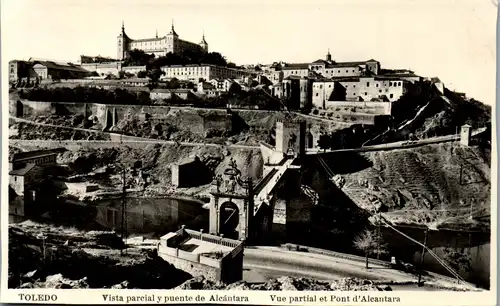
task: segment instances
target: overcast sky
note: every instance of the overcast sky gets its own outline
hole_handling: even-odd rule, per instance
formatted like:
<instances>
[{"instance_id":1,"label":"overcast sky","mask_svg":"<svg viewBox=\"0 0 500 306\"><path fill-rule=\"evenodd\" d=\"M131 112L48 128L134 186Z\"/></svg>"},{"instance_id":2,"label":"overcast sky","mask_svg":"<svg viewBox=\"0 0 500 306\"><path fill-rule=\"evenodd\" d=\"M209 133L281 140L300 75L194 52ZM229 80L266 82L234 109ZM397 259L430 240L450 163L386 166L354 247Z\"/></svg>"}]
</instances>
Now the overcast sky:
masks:
<instances>
[{"instance_id":1,"label":"overcast sky","mask_svg":"<svg viewBox=\"0 0 500 306\"><path fill-rule=\"evenodd\" d=\"M126 32L132 38L154 37L157 29L160 37L169 32L173 18L176 31L182 39L199 42L204 31L210 50L219 52L237 64L269 63L281 60L289 62L307 62L325 57L328 47L334 60L341 61L377 59L385 68L409 68L424 76L439 76L449 88L464 92L491 105L495 99L496 37L496 7L493 0L304 0L254 0L250 1L172 0L1 0L2 36L2 60L36 57L76 62L81 54L116 57L116 39L124 19Z\"/></svg>"}]
</instances>

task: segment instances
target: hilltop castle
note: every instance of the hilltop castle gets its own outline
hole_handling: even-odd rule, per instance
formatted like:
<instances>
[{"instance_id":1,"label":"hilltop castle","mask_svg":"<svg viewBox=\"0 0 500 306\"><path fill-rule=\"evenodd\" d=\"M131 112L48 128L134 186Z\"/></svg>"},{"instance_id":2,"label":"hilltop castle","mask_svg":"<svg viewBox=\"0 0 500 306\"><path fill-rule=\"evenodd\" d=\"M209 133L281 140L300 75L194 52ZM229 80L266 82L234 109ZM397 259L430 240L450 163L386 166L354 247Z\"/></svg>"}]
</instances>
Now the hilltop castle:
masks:
<instances>
[{"instance_id":1,"label":"hilltop castle","mask_svg":"<svg viewBox=\"0 0 500 306\"><path fill-rule=\"evenodd\" d=\"M162 37L158 37L158 32L154 38L138 39L130 39L125 32L124 24L122 22L122 29L120 34L117 39L117 59L122 60L128 57L128 52L135 49L142 50L146 53L153 54L157 57L165 55L170 52L179 54L186 50L200 50L204 52L208 52L208 45L203 34L202 39L199 44L194 43L180 39L177 33L175 32L173 22L172 24L171 31L166 35Z\"/></svg>"}]
</instances>

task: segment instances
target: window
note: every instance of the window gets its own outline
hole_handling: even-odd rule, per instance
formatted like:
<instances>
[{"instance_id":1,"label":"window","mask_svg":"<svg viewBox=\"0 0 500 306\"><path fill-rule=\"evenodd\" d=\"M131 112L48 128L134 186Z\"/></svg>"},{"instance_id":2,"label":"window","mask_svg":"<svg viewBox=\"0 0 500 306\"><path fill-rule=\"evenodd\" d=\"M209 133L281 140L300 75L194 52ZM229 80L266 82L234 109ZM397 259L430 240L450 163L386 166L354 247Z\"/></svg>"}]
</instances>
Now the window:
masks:
<instances>
[{"instance_id":1,"label":"window","mask_svg":"<svg viewBox=\"0 0 500 306\"><path fill-rule=\"evenodd\" d=\"M392 82L389 82L389 86L392 86Z\"/></svg>"},{"instance_id":2,"label":"window","mask_svg":"<svg viewBox=\"0 0 500 306\"><path fill-rule=\"evenodd\" d=\"M379 87L379 84L377 82L376 87Z\"/></svg>"},{"instance_id":3,"label":"window","mask_svg":"<svg viewBox=\"0 0 500 306\"><path fill-rule=\"evenodd\" d=\"M402 82L399 82L398 85L401 86L402 84Z\"/></svg>"},{"instance_id":4,"label":"window","mask_svg":"<svg viewBox=\"0 0 500 306\"><path fill-rule=\"evenodd\" d=\"M365 92L365 96L367 96L367 92Z\"/></svg>"},{"instance_id":5,"label":"window","mask_svg":"<svg viewBox=\"0 0 500 306\"><path fill-rule=\"evenodd\" d=\"M319 88L322 89L322 85L319 85Z\"/></svg>"},{"instance_id":6,"label":"window","mask_svg":"<svg viewBox=\"0 0 500 306\"><path fill-rule=\"evenodd\" d=\"M348 73L348 70L346 70L346 73Z\"/></svg>"},{"instance_id":7,"label":"window","mask_svg":"<svg viewBox=\"0 0 500 306\"><path fill-rule=\"evenodd\" d=\"M338 70L338 73L340 73L340 70Z\"/></svg>"},{"instance_id":8,"label":"window","mask_svg":"<svg viewBox=\"0 0 500 306\"><path fill-rule=\"evenodd\" d=\"M379 90L379 93L383 92L381 91L383 90Z\"/></svg>"},{"instance_id":9,"label":"window","mask_svg":"<svg viewBox=\"0 0 500 306\"><path fill-rule=\"evenodd\" d=\"M390 94L390 98L393 98L393 94Z\"/></svg>"},{"instance_id":10,"label":"window","mask_svg":"<svg viewBox=\"0 0 500 306\"><path fill-rule=\"evenodd\" d=\"M368 81L366 86L369 87L370 85L370 83Z\"/></svg>"},{"instance_id":11,"label":"window","mask_svg":"<svg viewBox=\"0 0 500 306\"><path fill-rule=\"evenodd\" d=\"M356 95L355 91L353 94L354 95Z\"/></svg>"},{"instance_id":12,"label":"window","mask_svg":"<svg viewBox=\"0 0 500 306\"><path fill-rule=\"evenodd\" d=\"M17 182L17 176L14 176L14 181Z\"/></svg>"},{"instance_id":13,"label":"window","mask_svg":"<svg viewBox=\"0 0 500 306\"><path fill-rule=\"evenodd\" d=\"M10 73L14 73L14 69L12 68L11 67Z\"/></svg>"},{"instance_id":14,"label":"window","mask_svg":"<svg viewBox=\"0 0 500 306\"><path fill-rule=\"evenodd\" d=\"M319 93L316 93L316 96L319 96Z\"/></svg>"}]
</instances>

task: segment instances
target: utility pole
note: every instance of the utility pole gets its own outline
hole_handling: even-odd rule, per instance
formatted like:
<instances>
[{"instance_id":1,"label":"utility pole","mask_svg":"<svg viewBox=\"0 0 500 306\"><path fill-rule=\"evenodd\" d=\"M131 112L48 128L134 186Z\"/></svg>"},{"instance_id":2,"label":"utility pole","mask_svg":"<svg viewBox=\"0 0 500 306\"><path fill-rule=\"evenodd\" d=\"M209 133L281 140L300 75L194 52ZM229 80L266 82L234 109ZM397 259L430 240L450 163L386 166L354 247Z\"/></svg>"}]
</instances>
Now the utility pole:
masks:
<instances>
[{"instance_id":1,"label":"utility pole","mask_svg":"<svg viewBox=\"0 0 500 306\"><path fill-rule=\"evenodd\" d=\"M121 212L122 210L121 219L121 237L123 242L125 243L126 234L126 230L125 226L126 226L125 220L126 216L125 209L125 195L126 191L125 178L126 178L125 171L126 170L124 166L122 166L122 177L123 181L122 188L122 203ZM123 249L121 249L121 255L123 255Z\"/></svg>"},{"instance_id":2,"label":"utility pole","mask_svg":"<svg viewBox=\"0 0 500 306\"><path fill-rule=\"evenodd\" d=\"M424 258L425 252L427 245L428 231L428 227L426 227L425 232L423 249L422 250L420 263L418 279L418 285L420 288L423 284L421 283L421 279L423 267Z\"/></svg>"},{"instance_id":3,"label":"utility pole","mask_svg":"<svg viewBox=\"0 0 500 306\"><path fill-rule=\"evenodd\" d=\"M462 185L463 168L463 164L461 164L460 167L459 182L460 185Z\"/></svg>"},{"instance_id":4,"label":"utility pole","mask_svg":"<svg viewBox=\"0 0 500 306\"><path fill-rule=\"evenodd\" d=\"M381 211L379 208L378 213L378 229L377 246L377 259L379 259L380 255L380 251L381 233Z\"/></svg>"}]
</instances>

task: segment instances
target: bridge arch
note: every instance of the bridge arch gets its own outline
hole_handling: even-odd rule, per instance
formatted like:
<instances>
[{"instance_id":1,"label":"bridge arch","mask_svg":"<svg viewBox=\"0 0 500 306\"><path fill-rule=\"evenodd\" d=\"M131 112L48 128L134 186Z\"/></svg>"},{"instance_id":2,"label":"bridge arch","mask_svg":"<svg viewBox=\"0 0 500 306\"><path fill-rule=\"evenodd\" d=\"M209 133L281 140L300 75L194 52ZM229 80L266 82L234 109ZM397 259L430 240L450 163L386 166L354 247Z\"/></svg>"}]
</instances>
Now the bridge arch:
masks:
<instances>
[{"instance_id":1,"label":"bridge arch","mask_svg":"<svg viewBox=\"0 0 500 306\"><path fill-rule=\"evenodd\" d=\"M220 214L219 212L220 224L219 229L220 233L229 238L238 238L238 229L240 220L239 213L240 215L240 210L234 202L230 201L225 201L227 202L222 203L220 207Z\"/></svg>"}]
</instances>

